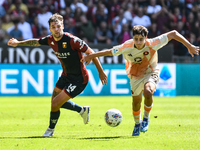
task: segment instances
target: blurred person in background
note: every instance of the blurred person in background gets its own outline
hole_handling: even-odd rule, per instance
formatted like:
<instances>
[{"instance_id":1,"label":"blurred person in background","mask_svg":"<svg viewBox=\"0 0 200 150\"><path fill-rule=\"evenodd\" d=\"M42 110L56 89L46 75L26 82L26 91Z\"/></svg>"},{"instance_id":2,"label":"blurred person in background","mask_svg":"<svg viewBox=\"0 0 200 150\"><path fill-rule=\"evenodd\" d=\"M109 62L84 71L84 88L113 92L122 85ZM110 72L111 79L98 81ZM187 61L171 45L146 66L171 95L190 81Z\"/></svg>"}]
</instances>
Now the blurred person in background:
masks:
<instances>
[{"instance_id":1,"label":"blurred person in background","mask_svg":"<svg viewBox=\"0 0 200 150\"><path fill-rule=\"evenodd\" d=\"M174 16L171 12L166 9L168 8L162 7L162 9L156 13L152 14L152 16L151 16L153 20L157 23L157 29L161 35L162 34L167 32L171 29L170 26L170 22L172 22L174 18Z\"/></svg>"},{"instance_id":2,"label":"blurred person in background","mask_svg":"<svg viewBox=\"0 0 200 150\"><path fill-rule=\"evenodd\" d=\"M9 9L12 4L12 0L3 0L2 2L2 6L3 6L7 14L8 12L9 14Z\"/></svg>"},{"instance_id":3,"label":"blurred person in background","mask_svg":"<svg viewBox=\"0 0 200 150\"><path fill-rule=\"evenodd\" d=\"M138 5L144 7L148 5L149 4L149 0L136 0L136 3L138 3Z\"/></svg>"},{"instance_id":4,"label":"blurred person in background","mask_svg":"<svg viewBox=\"0 0 200 150\"><path fill-rule=\"evenodd\" d=\"M148 7L147 5L147 10L146 11L148 12L146 12L150 17L151 19L151 15L155 13L156 13L162 9L161 5L157 4L157 0L150 0Z\"/></svg>"},{"instance_id":5,"label":"blurred person in background","mask_svg":"<svg viewBox=\"0 0 200 150\"><path fill-rule=\"evenodd\" d=\"M2 19L2 29L6 31L6 32L10 32L7 30L12 27L14 24L11 19L10 15L8 14L6 14Z\"/></svg>"},{"instance_id":6,"label":"blurred person in background","mask_svg":"<svg viewBox=\"0 0 200 150\"><path fill-rule=\"evenodd\" d=\"M110 2L109 9L110 7L109 12L109 17L108 21L113 20L113 18L117 16L118 15L121 8L120 2L117 0L111 0ZM108 23L110 23L109 21Z\"/></svg>"},{"instance_id":7,"label":"blurred person in background","mask_svg":"<svg viewBox=\"0 0 200 150\"><path fill-rule=\"evenodd\" d=\"M190 33L196 34L195 35L195 37L199 37L200 33L200 22L199 21L195 19L193 26Z\"/></svg>"},{"instance_id":8,"label":"blurred person in background","mask_svg":"<svg viewBox=\"0 0 200 150\"><path fill-rule=\"evenodd\" d=\"M78 34L81 39L82 39L87 43L93 43L95 39L95 30L91 21L88 20L85 14L81 15L80 18L81 24L79 28L80 28L79 32L81 33Z\"/></svg>"},{"instance_id":9,"label":"blurred person in background","mask_svg":"<svg viewBox=\"0 0 200 150\"><path fill-rule=\"evenodd\" d=\"M81 16L84 14L81 8L79 7L78 6L75 10L74 16L73 16L76 33L76 37L77 35L79 38L80 34L80 28L82 24L81 21Z\"/></svg>"},{"instance_id":10,"label":"blurred person in background","mask_svg":"<svg viewBox=\"0 0 200 150\"><path fill-rule=\"evenodd\" d=\"M183 14L182 13L179 7L175 7L172 14L174 15L173 21L170 22L170 25L172 29L176 29L176 25L177 27L178 22L183 22L184 26L186 21L186 16Z\"/></svg>"},{"instance_id":11,"label":"blurred person in background","mask_svg":"<svg viewBox=\"0 0 200 150\"><path fill-rule=\"evenodd\" d=\"M68 0L60 0L60 5L61 9L63 9L67 7L67 3L65 2Z\"/></svg>"},{"instance_id":12,"label":"blurred person in background","mask_svg":"<svg viewBox=\"0 0 200 150\"><path fill-rule=\"evenodd\" d=\"M191 10L192 12L198 14L196 13L200 12L200 0L197 0L193 2L192 5L192 9Z\"/></svg>"},{"instance_id":13,"label":"blurred person in background","mask_svg":"<svg viewBox=\"0 0 200 150\"><path fill-rule=\"evenodd\" d=\"M193 5L192 6L193 2L197 1L196 0L179 0L179 2L182 1L183 4L184 2L184 5L186 9L185 8L186 14L187 15L192 11Z\"/></svg>"},{"instance_id":14,"label":"blurred person in background","mask_svg":"<svg viewBox=\"0 0 200 150\"><path fill-rule=\"evenodd\" d=\"M122 25L122 30L118 39L118 43L121 44L130 39L131 37L131 33L129 32L130 30L129 29L129 25L126 23Z\"/></svg>"},{"instance_id":15,"label":"blurred person in background","mask_svg":"<svg viewBox=\"0 0 200 150\"><path fill-rule=\"evenodd\" d=\"M95 20L94 16L96 12L93 12L94 9L96 9L96 4L94 4L93 0L88 0L87 7L88 5L88 10L86 14L86 15L88 19L89 20L93 22L94 24L94 18Z\"/></svg>"},{"instance_id":16,"label":"blurred person in background","mask_svg":"<svg viewBox=\"0 0 200 150\"><path fill-rule=\"evenodd\" d=\"M8 36L6 36L7 33L6 32L3 28L2 30L2 20L0 18L0 43L6 43L8 39ZM6 39L6 37L7 37L7 38Z\"/></svg>"},{"instance_id":17,"label":"blurred person in background","mask_svg":"<svg viewBox=\"0 0 200 150\"><path fill-rule=\"evenodd\" d=\"M95 27L99 27L102 21L108 22L108 14L107 9L103 3L99 2L98 1L96 12L95 10L94 16L94 20L93 21L95 22L93 22L95 25Z\"/></svg>"},{"instance_id":18,"label":"blurred person in background","mask_svg":"<svg viewBox=\"0 0 200 150\"><path fill-rule=\"evenodd\" d=\"M23 0L23 2L27 7L29 11L29 13L28 18L27 18L29 23L32 24L34 21L34 19L40 11L40 6L42 2L43 4L43 1L39 0Z\"/></svg>"},{"instance_id":19,"label":"blurred person in background","mask_svg":"<svg viewBox=\"0 0 200 150\"><path fill-rule=\"evenodd\" d=\"M65 21L66 20L72 18L74 19L74 15L71 10L70 7L65 7L65 8L60 10L60 15L61 13Z\"/></svg>"},{"instance_id":20,"label":"blurred person in background","mask_svg":"<svg viewBox=\"0 0 200 150\"><path fill-rule=\"evenodd\" d=\"M81 1L83 0L73 0L73 1L70 6L70 7L73 13L74 11L75 13L76 8L79 7L80 7L83 13L86 13L88 9L88 7Z\"/></svg>"},{"instance_id":21,"label":"blurred person in background","mask_svg":"<svg viewBox=\"0 0 200 150\"><path fill-rule=\"evenodd\" d=\"M174 49L173 54L175 56L187 56L189 54L187 48L181 43L175 40L172 41ZM176 31L180 33L182 36L186 37L184 29L184 23L180 21L178 22L177 23ZM182 60L178 59L173 61L180 63ZM187 39L189 40L188 37ZM184 63L184 60L183 61Z\"/></svg>"},{"instance_id":22,"label":"blurred person in background","mask_svg":"<svg viewBox=\"0 0 200 150\"><path fill-rule=\"evenodd\" d=\"M190 12L187 17L185 24L185 28L186 34L185 35L188 39L191 31L192 33L192 31L195 26L195 21L196 19L193 12Z\"/></svg>"},{"instance_id":23,"label":"blurred person in background","mask_svg":"<svg viewBox=\"0 0 200 150\"><path fill-rule=\"evenodd\" d=\"M123 15L124 18L128 21L128 25L131 26L132 20L135 15L135 14L133 10L133 4L132 3L128 3L126 7L126 9Z\"/></svg>"},{"instance_id":24,"label":"blurred person in background","mask_svg":"<svg viewBox=\"0 0 200 150\"><path fill-rule=\"evenodd\" d=\"M12 39L12 37L18 40L23 40L22 33L22 32L19 28L18 30L19 19L14 19L16 20L13 20L14 25L14 29L9 32L10 39L11 37Z\"/></svg>"},{"instance_id":25,"label":"blurred person in background","mask_svg":"<svg viewBox=\"0 0 200 150\"><path fill-rule=\"evenodd\" d=\"M31 25L32 32L33 34L33 38L37 38L41 37L42 27L39 23L38 21L38 17L36 15L33 19L33 23Z\"/></svg>"},{"instance_id":26,"label":"blurred person in background","mask_svg":"<svg viewBox=\"0 0 200 150\"><path fill-rule=\"evenodd\" d=\"M12 15L11 16L14 20L17 16L18 17L22 14L24 14L28 16L29 15L29 11L27 6L23 3L22 4L22 0L15 0L14 2L10 7L8 12L10 12L8 13Z\"/></svg>"},{"instance_id":27,"label":"blurred person in background","mask_svg":"<svg viewBox=\"0 0 200 150\"><path fill-rule=\"evenodd\" d=\"M6 13L5 9L1 4L0 6L0 18L2 18Z\"/></svg>"},{"instance_id":28,"label":"blurred person in background","mask_svg":"<svg viewBox=\"0 0 200 150\"><path fill-rule=\"evenodd\" d=\"M53 14L54 13L60 12L61 8L60 4L60 0L45 0L44 3L47 7L48 9L47 10Z\"/></svg>"},{"instance_id":29,"label":"blurred person in background","mask_svg":"<svg viewBox=\"0 0 200 150\"><path fill-rule=\"evenodd\" d=\"M128 24L128 20L127 22L126 18L124 18L124 10L122 9L120 9L117 16L114 17L112 21L112 25L113 37L113 42L114 44L118 44L118 39L122 31L122 28L123 24Z\"/></svg>"},{"instance_id":30,"label":"blurred person in background","mask_svg":"<svg viewBox=\"0 0 200 150\"><path fill-rule=\"evenodd\" d=\"M81 8L79 7L78 6L75 10L73 17L75 21L75 26L79 27L81 25L81 21L80 17L83 13L84 14Z\"/></svg>"},{"instance_id":31,"label":"blurred person in background","mask_svg":"<svg viewBox=\"0 0 200 150\"><path fill-rule=\"evenodd\" d=\"M40 13L36 16L38 17L38 21L40 25L48 30L48 34L50 34L51 33L49 29L49 25L48 22L49 18L53 15L52 14L49 10L48 12L48 7L44 4L40 6Z\"/></svg>"},{"instance_id":32,"label":"blurred person in background","mask_svg":"<svg viewBox=\"0 0 200 150\"><path fill-rule=\"evenodd\" d=\"M48 36L48 30L47 29L43 27L41 32L41 36L38 38L42 38Z\"/></svg>"},{"instance_id":33,"label":"blurred person in background","mask_svg":"<svg viewBox=\"0 0 200 150\"><path fill-rule=\"evenodd\" d=\"M169 11L173 11L175 7L179 7L181 12L182 12L187 11L185 9L186 5L185 7L186 2L185 1L187 0L167 0L167 1L166 4L167 2L167 7L166 7ZM188 14L186 12L184 13ZM166 1L166 0L162 0L165 1Z\"/></svg>"},{"instance_id":34,"label":"blurred person in background","mask_svg":"<svg viewBox=\"0 0 200 150\"><path fill-rule=\"evenodd\" d=\"M108 9L102 1L96 1L93 6L93 2L88 3L92 6L92 14L93 16L97 14L95 13L100 13L101 10L102 12L102 14L108 15L109 12Z\"/></svg>"},{"instance_id":35,"label":"blurred person in background","mask_svg":"<svg viewBox=\"0 0 200 150\"><path fill-rule=\"evenodd\" d=\"M65 26L64 27L64 32L66 32L70 33L74 35L77 35L77 31L75 25L75 20L72 18L67 18L69 19L65 19L64 22Z\"/></svg>"},{"instance_id":36,"label":"blurred person in background","mask_svg":"<svg viewBox=\"0 0 200 150\"><path fill-rule=\"evenodd\" d=\"M136 16L132 18L134 19L132 21L132 26L139 25L141 25L147 28L149 28L151 25L151 20L149 16L145 15L144 16L144 11L143 7L140 6L137 10Z\"/></svg>"},{"instance_id":37,"label":"blurred person in background","mask_svg":"<svg viewBox=\"0 0 200 150\"><path fill-rule=\"evenodd\" d=\"M28 39L33 38L33 35L30 23L26 21L26 16L23 14L22 13L19 17L20 23L19 21L18 28L18 29L22 31L23 40L27 40Z\"/></svg>"},{"instance_id":38,"label":"blurred person in background","mask_svg":"<svg viewBox=\"0 0 200 150\"><path fill-rule=\"evenodd\" d=\"M97 43L102 44L112 44L113 36L111 31L108 27L108 26L107 22L103 21L102 21L99 28L97 28L96 35Z\"/></svg>"},{"instance_id":39,"label":"blurred person in background","mask_svg":"<svg viewBox=\"0 0 200 150\"><path fill-rule=\"evenodd\" d=\"M160 31L158 30L157 29L157 24L154 22L152 22L152 24L148 31L148 37L151 38L155 37L159 35L160 35Z\"/></svg>"}]
</instances>

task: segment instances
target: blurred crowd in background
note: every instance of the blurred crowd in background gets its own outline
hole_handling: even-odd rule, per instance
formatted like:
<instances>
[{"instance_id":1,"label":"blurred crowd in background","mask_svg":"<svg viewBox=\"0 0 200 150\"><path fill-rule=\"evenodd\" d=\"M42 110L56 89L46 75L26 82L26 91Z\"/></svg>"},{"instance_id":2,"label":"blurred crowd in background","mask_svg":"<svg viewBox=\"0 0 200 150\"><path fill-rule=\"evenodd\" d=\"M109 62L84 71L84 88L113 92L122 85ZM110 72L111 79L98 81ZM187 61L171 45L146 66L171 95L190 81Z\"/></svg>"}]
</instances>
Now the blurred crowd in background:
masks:
<instances>
[{"instance_id":1,"label":"blurred crowd in background","mask_svg":"<svg viewBox=\"0 0 200 150\"><path fill-rule=\"evenodd\" d=\"M132 38L131 28L135 25L142 25L148 28L149 32L148 37L152 38L166 32L172 30L176 30L189 40L193 45L199 45L200 41L200 30L199 26L200 22L200 0L0 0L0 42L8 43L7 42L9 38L13 37L19 40L24 40L32 38L40 38L50 34L48 20L53 13L60 13L64 18L64 31L71 33L82 39L87 43L100 44L114 44L112 45L120 44L129 39ZM180 43L174 40L172 41L174 48L174 55L180 56L184 56L188 55L187 49Z\"/></svg>"}]
</instances>

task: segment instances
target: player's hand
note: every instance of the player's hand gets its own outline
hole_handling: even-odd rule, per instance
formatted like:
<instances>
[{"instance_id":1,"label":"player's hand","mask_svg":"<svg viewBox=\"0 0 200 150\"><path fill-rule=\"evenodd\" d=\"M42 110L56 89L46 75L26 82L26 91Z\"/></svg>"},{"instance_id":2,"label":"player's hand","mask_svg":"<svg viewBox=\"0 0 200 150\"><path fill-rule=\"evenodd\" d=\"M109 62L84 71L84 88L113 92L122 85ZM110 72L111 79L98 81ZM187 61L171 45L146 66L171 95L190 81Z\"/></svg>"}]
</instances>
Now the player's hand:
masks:
<instances>
[{"instance_id":1,"label":"player's hand","mask_svg":"<svg viewBox=\"0 0 200 150\"><path fill-rule=\"evenodd\" d=\"M195 53L195 55L199 55L199 47L197 46L191 45L190 49L189 47L188 50L188 51L193 58Z\"/></svg>"},{"instance_id":2,"label":"player's hand","mask_svg":"<svg viewBox=\"0 0 200 150\"><path fill-rule=\"evenodd\" d=\"M100 72L99 75L99 77L103 85L106 85L107 83L107 74L106 76L105 72Z\"/></svg>"},{"instance_id":3,"label":"player's hand","mask_svg":"<svg viewBox=\"0 0 200 150\"><path fill-rule=\"evenodd\" d=\"M83 62L84 63L85 61L87 66L91 61L92 59L90 56L90 55L88 55L84 56L81 60L81 62Z\"/></svg>"},{"instance_id":4,"label":"player's hand","mask_svg":"<svg viewBox=\"0 0 200 150\"><path fill-rule=\"evenodd\" d=\"M18 45L19 41L17 39L13 38L9 40L7 44L7 45L15 47Z\"/></svg>"}]
</instances>

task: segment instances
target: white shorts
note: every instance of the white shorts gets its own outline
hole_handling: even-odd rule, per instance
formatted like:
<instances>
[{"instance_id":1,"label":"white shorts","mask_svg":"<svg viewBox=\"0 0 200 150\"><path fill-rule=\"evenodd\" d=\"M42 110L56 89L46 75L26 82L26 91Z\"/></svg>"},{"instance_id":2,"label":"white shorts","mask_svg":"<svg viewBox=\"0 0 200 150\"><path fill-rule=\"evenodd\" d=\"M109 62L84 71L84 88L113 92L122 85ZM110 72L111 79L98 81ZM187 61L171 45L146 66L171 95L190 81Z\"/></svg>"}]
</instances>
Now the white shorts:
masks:
<instances>
[{"instance_id":1,"label":"white shorts","mask_svg":"<svg viewBox=\"0 0 200 150\"><path fill-rule=\"evenodd\" d=\"M144 77L137 79L134 78L134 76L131 80L130 78L130 83L132 96L136 96L140 94L142 90L143 91L144 90L144 86L147 82L151 82L152 83L156 86L157 86L157 84L159 81L159 76L160 72L157 70L155 71L151 71L153 72L147 73Z\"/></svg>"}]
</instances>

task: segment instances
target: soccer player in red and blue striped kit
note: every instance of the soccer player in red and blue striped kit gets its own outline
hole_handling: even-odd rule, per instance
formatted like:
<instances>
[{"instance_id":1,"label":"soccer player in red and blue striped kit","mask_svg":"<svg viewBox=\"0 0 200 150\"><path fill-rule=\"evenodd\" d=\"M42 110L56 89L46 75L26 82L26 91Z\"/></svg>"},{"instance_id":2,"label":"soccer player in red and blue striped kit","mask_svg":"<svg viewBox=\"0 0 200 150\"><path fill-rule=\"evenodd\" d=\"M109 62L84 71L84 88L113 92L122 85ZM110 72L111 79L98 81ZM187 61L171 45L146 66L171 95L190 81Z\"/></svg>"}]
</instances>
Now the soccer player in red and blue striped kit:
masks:
<instances>
[{"instance_id":1,"label":"soccer player in red and blue striped kit","mask_svg":"<svg viewBox=\"0 0 200 150\"><path fill-rule=\"evenodd\" d=\"M63 17L56 13L51 16L48 22L49 22L49 29L53 34L47 36L40 39L32 39L21 41L19 41L13 38L8 41L8 45L15 47L19 45L30 46L50 45L55 54L60 61L63 71L57 82L52 95L51 105L50 120L49 126L46 131L43 135L45 137L49 137L53 136L54 130L55 127L60 115L60 108L63 108L71 110L76 111L80 114L83 119L84 124L88 124L89 118L90 107L86 106L82 107L75 103L70 100L70 99L75 97L81 93L85 88L89 80L89 76L84 63L80 62L83 57L83 52L88 55L94 52L86 43L77 37L71 34L63 32L64 26L63 21ZM94 58L93 61L98 71L101 82L105 85L107 82L107 77L103 70L101 65L97 58Z\"/></svg>"}]
</instances>

